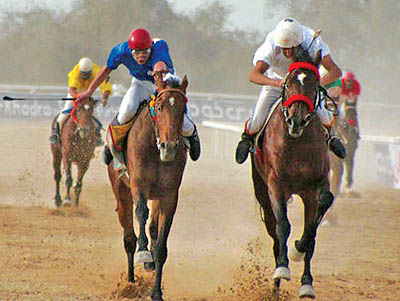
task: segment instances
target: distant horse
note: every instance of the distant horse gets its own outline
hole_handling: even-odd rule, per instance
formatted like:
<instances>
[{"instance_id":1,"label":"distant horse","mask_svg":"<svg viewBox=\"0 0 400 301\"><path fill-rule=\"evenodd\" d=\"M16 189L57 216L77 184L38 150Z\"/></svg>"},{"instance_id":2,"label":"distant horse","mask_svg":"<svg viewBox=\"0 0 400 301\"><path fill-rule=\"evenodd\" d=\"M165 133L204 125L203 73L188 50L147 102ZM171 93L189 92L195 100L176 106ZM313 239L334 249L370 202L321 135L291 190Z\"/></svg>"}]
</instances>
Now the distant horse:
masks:
<instances>
[{"instance_id":1,"label":"distant horse","mask_svg":"<svg viewBox=\"0 0 400 301\"><path fill-rule=\"evenodd\" d=\"M344 102L344 118L338 121L335 126L335 131L345 143L347 154L346 159L341 160L332 154L330 155L331 163L331 190L336 198L341 192L342 178L345 170L346 173L345 184L346 189L348 190L352 187L353 181L354 160L359 138L358 125L357 110L355 104Z\"/></svg>"},{"instance_id":2,"label":"distant horse","mask_svg":"<svg viewBox=\"0 0 400 301\"><path fill-rule=\"evenodd\" d=\"M93 120L93 115L94 107L97 101L92 99L83 103L78 103L76 108L73 113L73 116L69 116L61 130L61 144L51 144L51 148L53 159L54 178L56 185L55 203L57 207L61 206L63 202L60 196L60 190L61 170L60 172L61 160L63 163L63 167L66 178L65 182L66 188L66 193L63 205L71 205L71 199L70 192L73 181L71 173L72 163L76 164L77 168L77 180L74 186L75 192L75 206L79 206L79 199L82 188L82 180L89 167L90 160L93 158L96 144L96 132L95 134L96 125ZM57 115L52 122L52 129L57 118Z\"/></svg>"},{"instance_id":3,"label":"distant horse","mask_svg":"<svg viewBox=\"0 0 400 301\"><path fill-rule=\"evenodd\" d=\"M157 72L155 76L157 95L154 100L142 107L128 134L125 151L125 156L129 173L129 178L117 172L113 167L113 161L108 166L109 176L117 203L117 209L120 223L124 230L124 245L128 260L128 282L135 282L134 275L134 257L137 263L144 263L145 269L155 269L155 281L151 296L153 300L163 300L161 286L162 270L167 257L167 241L177 205L179 189L187 159L187 149L181 132L187 99L185 95L188 83L186 75L180 85L166 85L162 79L162 73ZM152 201L151 220L149 230L151 241L151 254L148 250L148 239L146 235L146 224L149 214L147 203L148 199ZM135 216L139 223L139 238L135 234L133 224L133 209L135 205ZM134 256L138 244L138 251Z\"/></svg>"},{"instance_id":4,"label":"distant horse","mask_svg":"<svg viewBox=\"0 0 400 301\"><path fill-rule=\"evenodd\" d=\"M301 196L304 206L304 231L301 239L296 241L294 246L289 252L289 257L296 262L304 259L304 272L301 279L300 297L316 297L312 286L313 280L310 268L310 263L314 250L317 229L323 216L334 200L329 190L329 159L326 141L319 118L315 118L315 108L320 100L318 67L321 59L320 52L315 62L302 47L297 47L294 62L290 66L282 92L282 100L275 110L256 146L256 152L251 155L253 183L256 197L261 207L263 218L267 231L273 240L273 250L276 268L273 276L274 282L274 296L279 298L280 279L290 280L290 275L287 242L290 232L290 225L287 214L287 201L293 193Z\"/></svg>"}]
</instances>

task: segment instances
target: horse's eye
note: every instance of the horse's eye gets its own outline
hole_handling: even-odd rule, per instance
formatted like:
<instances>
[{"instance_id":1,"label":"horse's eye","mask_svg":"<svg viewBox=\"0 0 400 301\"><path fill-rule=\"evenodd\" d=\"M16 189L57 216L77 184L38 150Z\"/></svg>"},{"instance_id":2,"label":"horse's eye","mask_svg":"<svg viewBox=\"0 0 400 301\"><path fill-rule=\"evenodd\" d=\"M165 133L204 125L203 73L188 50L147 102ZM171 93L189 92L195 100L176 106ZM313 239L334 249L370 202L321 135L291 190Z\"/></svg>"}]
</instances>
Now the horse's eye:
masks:
<instances>
[{"instance_id":1,"label":"horse's eye","mask_svg":"<svg viewBox=\"0 0 400 301\"><path fill-rule=\"evenodd\" d=\"M156 108L159 113L161 110L161 105L157 105Z\"/></svg>"}]
</instances>

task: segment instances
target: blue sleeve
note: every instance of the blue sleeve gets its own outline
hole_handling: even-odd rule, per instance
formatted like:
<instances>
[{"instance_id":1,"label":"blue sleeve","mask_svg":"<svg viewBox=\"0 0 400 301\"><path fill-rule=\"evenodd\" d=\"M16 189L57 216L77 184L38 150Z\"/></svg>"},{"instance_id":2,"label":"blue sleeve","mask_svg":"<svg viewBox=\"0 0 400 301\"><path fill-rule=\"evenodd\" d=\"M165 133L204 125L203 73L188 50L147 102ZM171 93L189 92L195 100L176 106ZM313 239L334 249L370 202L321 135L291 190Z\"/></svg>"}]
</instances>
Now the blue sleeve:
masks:
<instances>
[{"instance_id":1,"label":"blue sleeve","mask_svg":"<svg viewBox=\"0 0 400 301\"><path fill-rule=\"evenodd\" d=\"M174 73L174 69L173 65L172 60L169 53L169 48L167 44L164 40L160 40L153 44L153 57L152 68L154 68L154 66L157 62L162 61L166 64L168 70Z\"/></svg>"},{"instance_id":2,"label":"blue sleeve","mask_svg":"<svg viewBox=\"0 0 400 301\"><path fill-rule=\"evenodd\" d=\"M116 45L111 51L108 58L107 63L107 68L111 70L115 70L122 62L123 48L123 43Z\"/></svg>"}]
</instances>

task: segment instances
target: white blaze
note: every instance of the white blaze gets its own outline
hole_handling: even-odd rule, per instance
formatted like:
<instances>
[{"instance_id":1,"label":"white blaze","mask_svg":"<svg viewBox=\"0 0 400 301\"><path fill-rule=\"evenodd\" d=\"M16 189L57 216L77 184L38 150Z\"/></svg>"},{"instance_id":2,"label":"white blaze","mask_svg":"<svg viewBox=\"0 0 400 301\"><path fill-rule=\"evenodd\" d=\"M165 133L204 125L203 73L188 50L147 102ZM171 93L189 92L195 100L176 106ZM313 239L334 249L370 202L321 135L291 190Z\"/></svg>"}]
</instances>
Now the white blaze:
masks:
<instances>
[{"instance_id":1,"label":"white blaze","mask_svg":"<svg viewBox=\"0 0 400 301\"><path fill-rule=\"evenodd\" d=\"M174 97L170 97L169 100L170 105L173 106L174 106L175 102L175 98Z\"/></svg>"},{"instance_id":2,"label":"white blaze","mask_svg":"<svg viewBox=\"0 0 400 301\"><path fill-rule=\"evenodd\" d=\"M306 76L306 74L304 73L302 73L298 75L297 78L301 85L304 85L304 79Z\"/></svg>"}]
</instances>

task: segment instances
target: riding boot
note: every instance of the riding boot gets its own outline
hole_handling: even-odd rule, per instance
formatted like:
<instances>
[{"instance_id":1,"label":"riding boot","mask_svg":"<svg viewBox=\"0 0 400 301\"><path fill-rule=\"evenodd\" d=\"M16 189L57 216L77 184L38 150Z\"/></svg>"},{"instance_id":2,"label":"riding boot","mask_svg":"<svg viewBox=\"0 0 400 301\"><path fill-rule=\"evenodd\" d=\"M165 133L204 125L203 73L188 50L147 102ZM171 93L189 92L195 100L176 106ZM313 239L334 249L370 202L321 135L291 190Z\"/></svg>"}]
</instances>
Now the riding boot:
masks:
<instances>
[{"instance_id":1,"label":"riding boot","mask_svg":"<svg viewBox=\"0 0 400 301\"><path fill-rule=\"evenodd\" d=\"M107 165L111 162L110 155L112 156L114 169L118 171L127 171L126 163L124 155L123 148L125 141L126 135L132 126L133 120L125 124L121 125L115 125L111 123L107 131L106 137L107 145L104 149L103 156L104 161Z\"/></svg>"},{"instance_id":2,"label":"riding boot","mask_svg":"<svg viewBox=\"0 0 400 301\"><path fill-rule=\"evenodd\" d=\"M327 143L329 148L335 155L341 159L343 159L345 158L347 153L345 148L341 140L336 136L334 136L333 131L333 129L328 127L324 126L326 128L327 132Z\"/></svg>"},{"instance_id":3,"label":"riding boot","mask_svg":"<svg viewBox=\"0 0 400 301\"><path fill-rule=\"evenodd\" d=\"M50 143L53 144L59 144L61 143L60 132L60 127L59 122L55 121L53 127L52 126L51 136L49 138Z\"/></svg>"},{"instance_id":4,"label":"riding boot","mask_svg":"<svg viewBox=\"0 0 400 301\"><path fill-rule=\"evenodd\" d=\"M189 141L189 154L192 160L195 161L200 157L201 150L200 141L197 130L196 125L195 127L192 135L188 137L184 137Z\"/></svg>"},{"instance_id":5,"label":"riding boot","mask_svg":"<svg viewBox=\"0 0 400 301\"><path fill-rule=\"evenodd\" d=\"M237 163L241 164L245 162L247 158L250 151L253 151L254 147L254 135L250 135L245 132L243 132L241 136L242 140L238 143L238 145L236 149L236 154L235 158Z\"/></svg>"}]
</instances>

